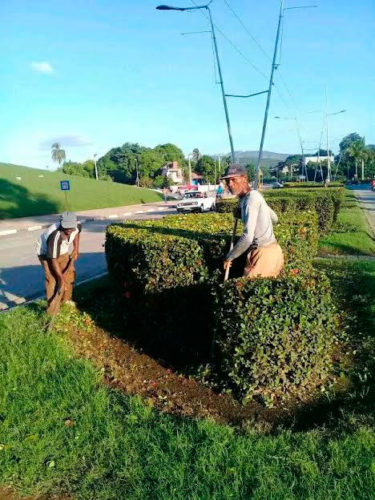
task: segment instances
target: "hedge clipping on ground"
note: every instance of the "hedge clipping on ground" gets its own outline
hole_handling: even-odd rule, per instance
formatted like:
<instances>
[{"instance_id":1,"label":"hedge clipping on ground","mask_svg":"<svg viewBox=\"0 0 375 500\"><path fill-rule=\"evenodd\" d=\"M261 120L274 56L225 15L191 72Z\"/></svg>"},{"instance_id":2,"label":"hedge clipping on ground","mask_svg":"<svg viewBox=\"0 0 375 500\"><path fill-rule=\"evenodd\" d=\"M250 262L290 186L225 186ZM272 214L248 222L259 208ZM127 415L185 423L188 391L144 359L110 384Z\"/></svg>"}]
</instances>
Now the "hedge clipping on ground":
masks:
<instances>
[{"instance_id":1,"label":"hedge clipping on ground","mask_svg":"<svg viewBox=\"0 0 375 500\"><path fill-rule=\"evenodd\" d=\"M307 275L299 274L292 276L269 279L249 280L245 278L230 280L215 289L215 299L214 314L216 323L215 344L215 359L223 386L231 389L236 396L244 402L253 397L258 397L269 406L276 400L308 388L315 388L322 384L331 367L331 356L338 324L336 312L332 301L329 281L324 274L314 272Z\"/></svg>"}]
</instances>

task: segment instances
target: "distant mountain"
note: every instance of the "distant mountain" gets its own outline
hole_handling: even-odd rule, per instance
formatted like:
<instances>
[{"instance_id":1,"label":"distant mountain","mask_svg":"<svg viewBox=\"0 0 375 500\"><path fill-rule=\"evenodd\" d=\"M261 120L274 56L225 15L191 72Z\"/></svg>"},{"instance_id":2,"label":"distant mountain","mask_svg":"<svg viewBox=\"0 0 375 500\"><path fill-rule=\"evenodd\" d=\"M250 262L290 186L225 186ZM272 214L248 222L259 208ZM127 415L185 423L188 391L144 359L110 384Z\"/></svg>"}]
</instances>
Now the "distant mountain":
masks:
<instances>
[{"instance_id":1,"label":"distant mountain","mask_svg":"<svg viewBox=\"0 0 375 500\"><path fill-rule=\"evenodd\" d=\"M275 165L279 162L285 160L291 154L285 154L272 152L268 151L264 151L263 154L262 165L266 167L271 167ZM235 153L236 161L239 163L244 165L250 163L256 164L258 157L258 151L236 151ZM211 156L216 156L215 154ZM228 152L228 156L230 155Z\"/></svg>"}]
</instances>

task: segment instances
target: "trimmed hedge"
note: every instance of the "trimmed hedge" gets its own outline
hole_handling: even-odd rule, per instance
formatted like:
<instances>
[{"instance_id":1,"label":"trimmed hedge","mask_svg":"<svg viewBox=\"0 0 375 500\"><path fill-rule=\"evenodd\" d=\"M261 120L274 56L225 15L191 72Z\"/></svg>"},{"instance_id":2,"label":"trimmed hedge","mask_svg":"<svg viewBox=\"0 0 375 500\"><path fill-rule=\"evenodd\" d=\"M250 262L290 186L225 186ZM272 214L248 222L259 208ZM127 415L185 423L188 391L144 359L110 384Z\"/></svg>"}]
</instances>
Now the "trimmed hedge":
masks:
<instances>
[{"instance_id":1,"label":"trimmed hedge","mask_svg":"<svg viewBox=\"0 0 375 500\"><path fill-rule=\"evenodd\" d=\"M106 253L109 271L128 305L127 309L133 332L146 348L167 360L169 352L175 364L184 366L207 361L213 340L214 325L216 320L215 361L213 367L222 386L231 388L238 398L245 399L262 393L263 401L267 404L293 390L305 387L311 377L321 380L329 367L329 355L335 319L329 294L329 284L323 275L316 275L312 269L312 260L316 253L318 238L316 211L299 213L286 212L280 215L280 223L275 226L275 234L284 250L286 261L285 269L279 278L250 280L237 277L243 273L244 259L235 259L231 274L232 279L222 286L222 261L229 247L233 221L232 214L210 214L174 216L155 221L132 221L108 226L106 234Z\"/></svg>"},{"instance_id":2,"label":"trimmed hedge","mask_svg":"<svg viewBox=\"0 0 375 500\"><path fill-rule=\"evenodd\" d=\"M284 184L284 188L300 188L304 189L309 188L326 188L324 187L332 188L343 187L345 183L337 181L330 182L326 187L325 183L319 182L310 181L306 182L285 182Z\"/></svg>"},{"instance_id":3,"label":"trimmed hedge","mask_svg":"<svg viewBox=\"0 0 375 500\"><path fill-rule=\"evenodd\" d=\"M202 215L196 214L167 217L161 220L151 221L134 221L111 225L107 227L105 247L109 272L120 285L142 293L152 293L171 288L185 287L198 283L206 282L213 273L219 272L222 277L222 265L223 259L229 248L234 216L230 214L219 214L211 213ZM279 225L275 225L275 235L284 250L287 270L294 268L305 269L311 266L312 258L316 255L318 242L317 219L315 212L306 212L302 214L281 214ZM240 276L243 270L243 263L239 258L232 272ZM238 234L243 230L239 223Z\"/></svg>"},{"instance_id":4,"label":"trimmed hedge","mask_svg":"<svg viewBox=\"0 0 375 500\"><path fill-rule=\"evenodd\" d=\"M267 191L263 193L266 200L270 206L279 216L283 213L293 213L309 211L315 211L318 217L318 227L321 234L328 233L331 229L333 224L336 220L342 204L344 196L344 188L334 188L322 190L313 188L309 189L285 189ZM238 206L238 201L234 198L221 200L217 204L217 211L220 213L234 213Z\"/></svg>"},{"instance_id":5,"label":"trimmed hedge","mask_svg":"<svg viewBox=\"0 0 375 500\"><path fill-rule=\"evenodd\" d=\"M323 382L331 367L331 355L338 323L337 316L331 297L330 285L326 275L315 272L308 275L300 275L270 279L249 280L244 278L228 281L215 289L215 309L214 313L216 321L215 350L217 364L223 385L231 389L237 397L245 402L255 396L259 396L270 407L276 398L284 398L287 393L295 392L312 385L316 386Z\"/></svg>"}]
</instances>

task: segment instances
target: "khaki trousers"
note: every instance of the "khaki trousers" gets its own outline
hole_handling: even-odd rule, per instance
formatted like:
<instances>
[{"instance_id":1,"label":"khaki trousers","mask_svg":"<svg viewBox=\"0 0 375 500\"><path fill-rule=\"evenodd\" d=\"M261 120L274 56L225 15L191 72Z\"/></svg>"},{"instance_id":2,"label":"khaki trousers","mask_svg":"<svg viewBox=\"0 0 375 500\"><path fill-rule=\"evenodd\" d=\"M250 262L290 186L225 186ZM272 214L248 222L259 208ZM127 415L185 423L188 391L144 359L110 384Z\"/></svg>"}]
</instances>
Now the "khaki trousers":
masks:
<instances>
[{"instance_id":1,"label":"khaki trousers","mask_svg":"<svg viewBox=\"0 0 375 500\"><path fill-rule=\"evenodd\" d=\"M45 287L47 302L48 303L47 314L49 311L49 307L57 291L57 279L51 264L51 260L39 255L39 258L45 274ZM72 262L68 269L69 261L69 254L64 254L56 259L65 277L66 283L66 288L62 298L61 303L71 300L72 296L75 274L74 263Z\"/></svg>"},{"instance_id":2,"label":"khaki trousers","mask_svg":"<svg viewBox=\"0 0 375 500\"><path fill-rule=\"evenodd\" d=\"M277 242L274 242L269 245L257 248L248 252L247 259L244 271L244 275L250 278L263 277L267 278L272 277L277 277L283 268L284 264L284 258L282 250L280 246Z\"/></svg>"}]
</instances>

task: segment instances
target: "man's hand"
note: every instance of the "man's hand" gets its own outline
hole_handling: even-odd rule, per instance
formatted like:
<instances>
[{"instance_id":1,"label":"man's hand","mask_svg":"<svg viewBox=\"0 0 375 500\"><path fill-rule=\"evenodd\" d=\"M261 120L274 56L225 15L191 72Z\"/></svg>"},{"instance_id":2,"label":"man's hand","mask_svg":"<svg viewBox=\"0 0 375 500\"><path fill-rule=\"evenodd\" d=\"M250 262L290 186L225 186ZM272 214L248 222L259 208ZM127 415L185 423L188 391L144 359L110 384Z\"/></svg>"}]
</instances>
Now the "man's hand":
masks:
<instances>
[{"instance_id":1,"label":"man's hand","mask_svg":"<svg viewBox=\"0 0 375 500\"><path fill-rule=\"evenodd\" d=\"M73 251L71 255L71 258L73 261L74 262L78 259L79 255L78 251Z\"/></svg>"},{"instance_id":2,"label":"man's hand","mask_svg":"<svg viewBox=\"0 0 375 500\"><path fill-rule=\"evenodd\" d=\"M232 260L225 260L223 264L224 270L225 270L229 269L232 265Z\"/></svg>"}]
</instances>

